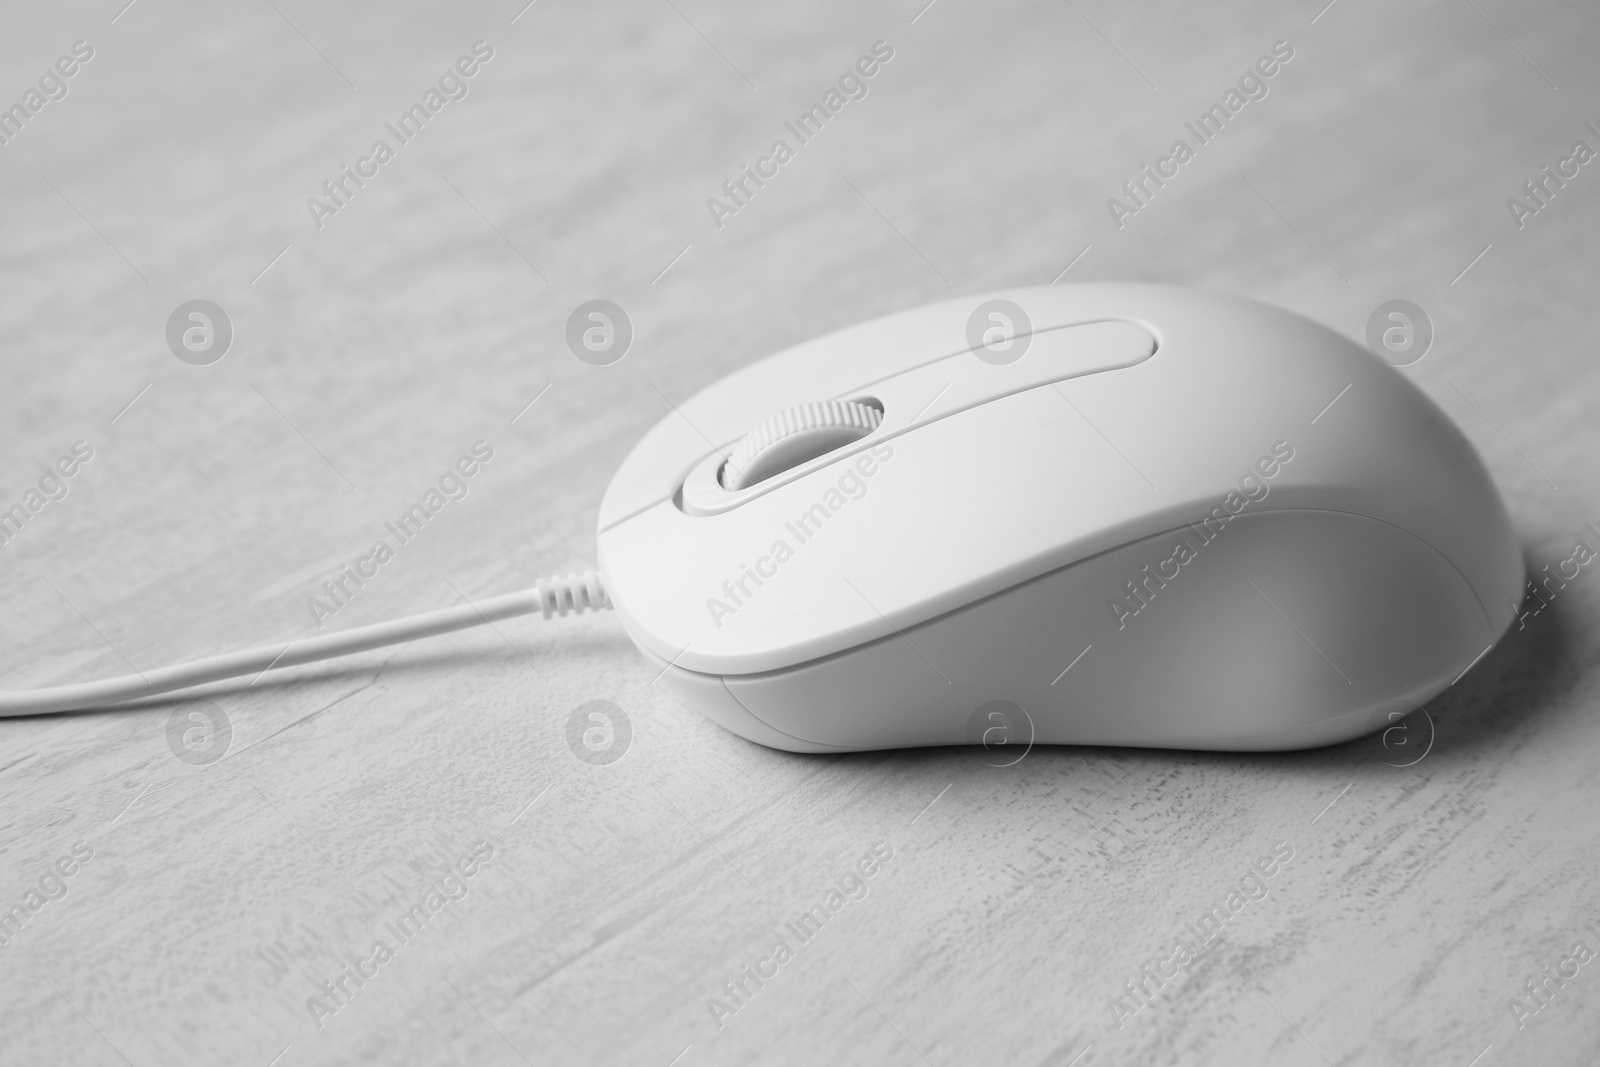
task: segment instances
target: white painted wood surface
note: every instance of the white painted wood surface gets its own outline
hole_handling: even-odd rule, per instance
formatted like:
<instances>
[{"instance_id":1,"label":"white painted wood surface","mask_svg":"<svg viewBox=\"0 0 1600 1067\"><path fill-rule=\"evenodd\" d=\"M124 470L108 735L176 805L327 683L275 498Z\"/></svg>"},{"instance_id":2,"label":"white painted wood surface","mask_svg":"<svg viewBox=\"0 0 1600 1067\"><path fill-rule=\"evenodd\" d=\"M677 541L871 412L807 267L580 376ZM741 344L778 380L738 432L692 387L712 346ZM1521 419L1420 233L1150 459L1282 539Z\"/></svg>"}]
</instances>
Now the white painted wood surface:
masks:
<instances>
[{"instance_id":1,"label":"white painted wood surface","mask_svg":"<svg viewBox=\"0 0 1600 1067\"><path fill-rule=\"evenodd\" d=\"M1600 123L1596 17L1578 4L1322 2L1247 5L875 3L761 7L682 0L585 6L565 0L347 9L295 0L217 5L95 0L0 14L0 104L18 98L78 39L95 54L0 152L0 504L10 506L77 440L95 455L0 555L0 668L9 687L107 675L313 632L305 600L370 545L474 440L492 443L494 460L327 625L348 626L488 595L592 562L594 513L608 476L635 439L675 401L751 359L829 329L954 293L1063 279L1148 279L1216 287L1284 304L1359 338L1378 303L1405 296L1428 310L1438 337L1411 374L1477 442L1507 498L1535 569L1565 558L1600 508L1600 393L1593 351L1600 173L1586 165L1519 231L1505 201ZM1581 941L1599 951L1596 613L1600 583L1588 570L1430 709L1437 736L1414 767L1371 742L1286 756L1038 749L1009 769L972 750L800 758L746 744L667 699L612 617L517 622L206 691L232 725L226 759L203 766L175 758L167 723L190 704L0 722L0 905L40 903L0 952L0 1062L8 1064L624 1064L1589 1064L1600 1050L1600 967L1583 966L1520 1031L1510 1000ZM1295 58L1120 231L1105 203L1279 39ZM880 39L895 54L830 124L719 230L704 204ZM319 231L304 204L480 39L494 58ZM1280 843L1294 851L1206 949L1119 1027L1114 1001ZM593 296L621 303L638 333L620 364L585 366L563 344L567 314ZM237 329L227 357L203 368L175 360L162 333L172 309L195 297L220 303ZM625 708L634 736L620 762L589 766L567 748L567 717L596 698ZM787 930L877 846L892 854L809 942ZM349 964L373 974L329 1014L307 1006ZM438 910L409 942L388 929L436 886ZM777 972L737 1004L723 989L747 965ZM45 873L79 844L93 856L59 884ZM480 848L464 893L440 879Z\"/></svg>"}]
</instances>

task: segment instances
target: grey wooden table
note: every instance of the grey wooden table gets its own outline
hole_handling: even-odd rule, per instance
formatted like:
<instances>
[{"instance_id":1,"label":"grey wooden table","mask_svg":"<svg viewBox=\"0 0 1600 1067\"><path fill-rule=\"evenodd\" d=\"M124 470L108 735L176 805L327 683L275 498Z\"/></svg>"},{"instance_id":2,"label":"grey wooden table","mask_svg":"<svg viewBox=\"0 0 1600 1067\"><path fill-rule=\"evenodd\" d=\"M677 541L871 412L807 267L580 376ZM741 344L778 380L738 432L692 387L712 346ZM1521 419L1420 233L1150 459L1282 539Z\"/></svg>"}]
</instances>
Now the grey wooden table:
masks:
<instances>
[{"instance_id":1,"label":"grey wooden table","mask_svg":"<svg viewBox=\"0 0 1600 1067\"><path fill-rule=\"evenodd\" d=\"M595 513L606 481L632 443L675 402L750 360L830 329L937 298L1021 284L1131 278L1207 286L1278 302L1358 338L1385 300L1414 300L1434 324L1432 349L1405 369L1477 443L1507 498L1533 570L1565 562L1600 514L1600 391L1593 357L1600 171L1573 156L1575 141L1600 151L1600 20L1584 6L1484 0L1188 5L1141 2L717 4L702 0L335 6L299 0L85 0L0 14L0 132L0 508L21 507L0 554L0 671L11 688L106 676L317 632L308 602L349 565L377 567L323 631L461 603L592 563ZM1400 737L1284 756L1039 748L1009 768L972 749L803 758L746 744L669 699L612 616L512 622L111 713L0 721L0 1062L7 1064L1026 1064L1497 1064L1593 1062L1600 1047L1600 902L1597 898L1600 580L1586 567ZM597 297L624 307L636 336L621 362L587 365L564 342L572 309ZM424 528L380 565L359 560L478 441L493 454ZM569 718L594 699L622 708L632 734L614 763L580 761L567 741ZM880 43L892 55L844 86L824 130L803 143L786 131ZM212 301L232 326L226 355L184 311L171 346L167 322L190 300ZM1171 176L1134 202L1123 190L1149 163ZM1202 145L1188 128L1218 103L1229 122ZM770 174L735 203L723 190L748 164ZM1271 78L1242 79L1281 42Z\"/></svg>"}]
</instances>

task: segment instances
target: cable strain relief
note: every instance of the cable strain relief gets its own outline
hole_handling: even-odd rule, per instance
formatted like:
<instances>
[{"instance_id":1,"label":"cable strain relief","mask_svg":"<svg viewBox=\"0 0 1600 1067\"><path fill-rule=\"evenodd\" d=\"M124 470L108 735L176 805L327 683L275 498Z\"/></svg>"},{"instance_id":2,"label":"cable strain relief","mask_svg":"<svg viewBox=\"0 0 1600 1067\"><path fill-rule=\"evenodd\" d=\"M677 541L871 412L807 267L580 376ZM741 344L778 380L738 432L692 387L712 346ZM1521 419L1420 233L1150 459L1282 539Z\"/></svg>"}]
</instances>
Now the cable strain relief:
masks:
<instances>
[{"instance_id":1,"label":"cable strain relief","mask_svg":"<svg viewBox=\"0 0 1600 1067\"><path fill-rule=\"evenodd\" d=\"M549 619L554 613L565 617L569 612L580 614L587 610L611 609L612 604L605 590L602 577L597 571L590 569L582 572L541 579L534 587L544 619Z\"/></svg>"}]
</instances>

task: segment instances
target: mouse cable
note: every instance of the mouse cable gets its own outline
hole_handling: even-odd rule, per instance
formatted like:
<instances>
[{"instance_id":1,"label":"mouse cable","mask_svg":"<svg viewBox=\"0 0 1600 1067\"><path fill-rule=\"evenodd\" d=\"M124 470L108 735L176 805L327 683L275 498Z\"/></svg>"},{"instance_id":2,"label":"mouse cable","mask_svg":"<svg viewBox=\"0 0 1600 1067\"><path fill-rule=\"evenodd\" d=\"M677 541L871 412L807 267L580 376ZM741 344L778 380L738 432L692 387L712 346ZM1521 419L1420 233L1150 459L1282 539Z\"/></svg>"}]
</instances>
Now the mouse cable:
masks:
<instances>
[{"instance_id":1,"label":"mouse cable","mask_svg":"<svg viewBox=\"0 0 1600 1067\"><path fill-rule=\"evenodd\" d=\"M612 607L600 575L591 569L578 574L542 579L531 588L454 607L324 635L205 658L187 663L105 680L38 689L0 692L0 717L103 708L135 699L248 674L264 675L268 670L332 658L538 612L545 617Z\"/></svg>"}]
</instances>

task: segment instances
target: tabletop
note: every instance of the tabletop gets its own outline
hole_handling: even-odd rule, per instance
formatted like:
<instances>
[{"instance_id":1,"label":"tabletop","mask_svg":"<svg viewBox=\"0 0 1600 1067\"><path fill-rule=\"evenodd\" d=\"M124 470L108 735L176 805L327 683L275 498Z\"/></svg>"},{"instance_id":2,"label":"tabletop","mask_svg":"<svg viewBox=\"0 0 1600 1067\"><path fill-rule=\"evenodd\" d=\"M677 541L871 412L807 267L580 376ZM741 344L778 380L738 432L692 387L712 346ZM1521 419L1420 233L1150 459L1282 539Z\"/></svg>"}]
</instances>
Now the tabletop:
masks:
<instances>
[{"instance_id":1,"label":"tabletop","mask_svg":"<svg viewBox=\"0 0 1600 1067\"><path fill-rule=\"evenodd\" d=\"M1410 300L1433 335L1401 368L1464 429L1504 494L1530 567L1577 571L1399 736L1281 755L1042 747L1006 767L981 748L802 757L744 742L669 697L612 614L520 619L108 711L0 720L0 1062L8 1064L1039 1064L1492 1064L1593 1062L1600 1050L1600 819L1599 587L1578 548L1600 549L1600 404L1592 325L1600 215L1600 21L1587 5L1489 0L1244 2L870 0L756 5L696 0L469 0L458 4L324 5L305 0L69 0L0 16L0 468L0 666L11 689L99 678L470 602L593 565L598 502L624 454L672 406L738 367L823 332L934 300L1029 284L1135 279L1198 286L1278 303L1359 340L1388 301ZM567 333L575 309L610 300L632 332L618 359L583 360ZM601 753L570 741L592 707L611 709ZM406 539L389 531L431 492L442 504Z\"/></svg>"}]
</instances>

